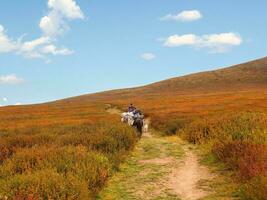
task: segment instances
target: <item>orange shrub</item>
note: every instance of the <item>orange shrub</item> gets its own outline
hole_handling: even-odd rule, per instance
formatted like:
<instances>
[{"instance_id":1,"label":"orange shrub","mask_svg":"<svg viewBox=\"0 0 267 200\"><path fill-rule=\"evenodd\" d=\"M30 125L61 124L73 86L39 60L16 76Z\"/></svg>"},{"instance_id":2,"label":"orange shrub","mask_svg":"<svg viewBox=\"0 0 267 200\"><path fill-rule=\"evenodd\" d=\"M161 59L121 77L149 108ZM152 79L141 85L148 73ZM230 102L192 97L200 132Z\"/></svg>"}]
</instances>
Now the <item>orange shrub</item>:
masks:
<instances>
[{"instance_id":1,"label":"orange shrub","mask_svg":"<svg viewBox=\"0 0 267 200\"><path fill-rule=\"evenodd\" d=\"M184 128L190 123L190 119L185 118L181 118L173 119L172 118L168 119L168 120L161 117L162 118L154 116L153 115L151 122L151 126L156 129L161 131L165 133L163 134L169 135L173 135L177 133L179 131Z\"/></svg>"},{"instance_id":2,"label":"orange shrub","mask_svg":"<svg viewBox=\"0 0 267 200\"><path fill-rule=\"evenodd\" d=\"M90 194L87 188L86 182L80 180L70 175L64 176L58 173L52 169L46 169L44 170L36 171L32 173L12 176L10 179L4 180L0 180L0 199L28 200L49 199L59 200L66 199L90 199Z\"/></svg>"},{"instance_id":3,"label":"orange shrub","mask_svg":"<svg viewBox=\"0 0 267 200\"><path fill-rule=\"evenodd\" d=\"M119 122L116 122L112 121L100 122L96 123L59 126L50 126L30 128L26 128L19 130L10 130L3 135L0 139L0 163L0 199L6 197L9 199L89 199L81 197L90 195L93 196L104 186L110 174L111 170L117 168L123 159L126 153L130 151L134 146L137 140L136 134L135 130L128 126ZM51 181L48 173L51 173ZM51 186L55 183L55 187Z\"/></svg>"},{"instance_id":4,"label":"orange shrub","mask_svg":"<svg viewBox=\"0 0 267 200\"><path fill-rule=\"evenodd\" d=\"M210 143L212 147L210 150L214 154L231 169L236 171L241 181L245 183L244 188L248 189L242 192L242 198L245 199L265 200L267 196L266 193L266 186L265 186L267 175L267 116L262 113L252 113L247 112L243 113L229 113L221 116L217 115L210 116L200 119L200 117L176 132L178 134L189 141L195 144L201 144ZM252 197L254 193L256 197Z\"/></svg>"}]
</instances>

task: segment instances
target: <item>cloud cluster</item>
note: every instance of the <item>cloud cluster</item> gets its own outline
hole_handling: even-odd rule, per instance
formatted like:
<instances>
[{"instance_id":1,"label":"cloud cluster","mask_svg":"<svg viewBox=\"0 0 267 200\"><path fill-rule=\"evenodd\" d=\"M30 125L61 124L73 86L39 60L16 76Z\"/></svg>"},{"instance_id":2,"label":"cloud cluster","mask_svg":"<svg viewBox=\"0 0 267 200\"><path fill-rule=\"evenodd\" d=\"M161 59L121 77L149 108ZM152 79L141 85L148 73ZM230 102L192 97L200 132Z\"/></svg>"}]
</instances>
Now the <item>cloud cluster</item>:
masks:
<instances>
[{"instance_id":1,"label":"cloud cluster","mask_svg":"<svg viewBox=\"0 0 267 200\"><path fill-rule=\"evenodd\" d=\"M5 33L5 30L3 26L1 24L0 26L0 53L7 53L15 50L19 47L18 46L17 42L13 41L9 38L8 37Z\"/></svg>"},{"instance_id":2,"label":"cloud cluster","mask_svg":"<svg viewBox=\"0 0 267 200\"><path fill-rule=\"evenodd\" d=\"M141 56L142 59L149 61L154 59L157 57L152 53L143 53Z\"/></svg>"},{"instance_id":3,"label":"cloud cluster","mask_svg":"<svg viewBox=\"0 0 267 200\"><path fill-rule=\"evenodd\" d=\"M66 20L83 19L84 19L84 15L80 8L76 3L74 0L48 0L48 6L50 10L49 13L40 20L39 26L43 32L45 36L52 37L56 37L60 35L64 34L65 31L69 29L69 27L66 21Z\"/></svg>"},{"instance_id":4,"label":"cloud cluster","mask_svg":"<svg viewBox=\"0 0 267 200\"><path fill-rule=\"evenodd\" d=\"M189 22L198 20L202 18L202 15L200 11L196 10L187 10L183 11L177 14L169 14L161 18L162 21L170 21L185 22Z\"/></svg>"},{"instance_id":5,"label":"cloud cluster","mask_svg":"<svg viewBox=\"0 0 267 200\"><path fill-rule=\"evenodd\" d=\"M228 51L234 46L238 46L242 44L242 39L240 35L236 33L228 32L230 33L210 34L199 36L198 36L194 34L178 35L173 35L168 37L164 42L164 46L169 47L190 46L197 48L207 48L213 53L223 53Z\"/></svg>"},{"instance_id":6,"label":"cloud cluster","mask_svg":"<svg viewBox=\"0 0 267 200\"><path fill-rule=\"evenodd\" d=\"M11 75L0 76L0 84L9 84L14 85L19 84L24 82L24 79L20 78L13 74L9 74Z\"/></svg>"},{"instance_id":7,"label":"cloud cluster","mask_svg":"<svg viewBox=\"0 0 267 200\"><path fill-rule=\"evenodd\" d=\"M68 22L75 19L84 19L84 15L80 8L74 0L48 0L48 4L49 11L47 15L41 18L39 26L43 33L41 37L30 41L23 41L20 39L15 40L8 37L7 33L2 25L0 25L0 53L7 53L11 52L25 56L27 58L47 58L48 55L69 55L75 52L69 49L64 47L60 47L56 46L56 42L58 37L64 34L69 29Z\"/></svg>"}]
</instances>

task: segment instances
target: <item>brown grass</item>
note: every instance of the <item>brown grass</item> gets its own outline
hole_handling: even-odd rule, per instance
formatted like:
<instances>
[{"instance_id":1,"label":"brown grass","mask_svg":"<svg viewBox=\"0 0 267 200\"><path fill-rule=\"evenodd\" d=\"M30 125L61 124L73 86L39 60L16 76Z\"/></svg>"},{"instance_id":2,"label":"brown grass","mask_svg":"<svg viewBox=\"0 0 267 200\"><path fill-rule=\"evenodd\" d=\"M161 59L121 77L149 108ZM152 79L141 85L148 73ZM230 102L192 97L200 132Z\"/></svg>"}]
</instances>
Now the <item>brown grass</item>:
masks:
<instances>
[{"instance_id":1,"label":"brown grass","mask_svg":"<svg viewBox=\"0 0 267 200\"><path fill-rule=\"evenodd\" d=\"M121 123L118 118L113 115L106 114L105 109L105 105L96 105L68 107L65 105L37 105L17 108L11 107L3 110L1 114L0 145L0 199L91 199L105 184L108 178L123 160L125 156L134 146L137 140L135 130Z\"/></svg>"}]
</instances>

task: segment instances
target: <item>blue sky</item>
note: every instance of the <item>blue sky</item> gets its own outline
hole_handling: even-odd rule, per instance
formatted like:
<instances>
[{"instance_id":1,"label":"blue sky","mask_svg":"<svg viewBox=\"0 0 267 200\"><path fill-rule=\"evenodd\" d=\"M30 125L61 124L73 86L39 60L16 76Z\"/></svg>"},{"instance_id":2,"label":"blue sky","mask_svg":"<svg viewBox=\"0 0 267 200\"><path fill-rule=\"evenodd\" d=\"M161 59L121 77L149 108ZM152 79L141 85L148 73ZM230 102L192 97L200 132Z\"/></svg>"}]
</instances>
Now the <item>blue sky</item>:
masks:
<instances>
[{"instance_id":1,"label":"blue sky","mask_svg":"<svg viewBox=\"0 0 267 200\"><path fill-rule=\"evenodd\" d=\"M267 18L266 8L267 4L265 0L244 1L240 0L226 0L222 1L206 0L116 0L112 1L96 0L28 0L23 1L3 0L0 4L0 105L26 104L44 102L84 94L111 89L138 86L169 78L201 71L215 69L266 56L267 52L266 28Z\"/></svg>"}]
</instances>

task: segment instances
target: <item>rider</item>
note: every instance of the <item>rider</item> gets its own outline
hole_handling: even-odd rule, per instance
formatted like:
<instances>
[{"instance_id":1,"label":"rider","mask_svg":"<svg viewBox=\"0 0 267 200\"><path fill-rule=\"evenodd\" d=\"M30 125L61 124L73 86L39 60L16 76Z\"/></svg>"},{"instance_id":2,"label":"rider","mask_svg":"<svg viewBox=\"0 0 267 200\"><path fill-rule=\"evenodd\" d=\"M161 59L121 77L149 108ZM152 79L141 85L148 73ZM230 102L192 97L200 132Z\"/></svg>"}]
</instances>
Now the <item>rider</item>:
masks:
<instances>
[{"instance_id":1,"label":"rider","mask_svg":"<svg viewBox=\"0 0 267 200\"><path fill-rule=\"evenodd\" d=\"M133 106L132 102L128 108L128 112L133 112L137 109Z\"/></svg>"}]
</instances>

